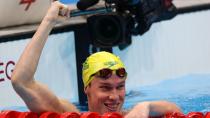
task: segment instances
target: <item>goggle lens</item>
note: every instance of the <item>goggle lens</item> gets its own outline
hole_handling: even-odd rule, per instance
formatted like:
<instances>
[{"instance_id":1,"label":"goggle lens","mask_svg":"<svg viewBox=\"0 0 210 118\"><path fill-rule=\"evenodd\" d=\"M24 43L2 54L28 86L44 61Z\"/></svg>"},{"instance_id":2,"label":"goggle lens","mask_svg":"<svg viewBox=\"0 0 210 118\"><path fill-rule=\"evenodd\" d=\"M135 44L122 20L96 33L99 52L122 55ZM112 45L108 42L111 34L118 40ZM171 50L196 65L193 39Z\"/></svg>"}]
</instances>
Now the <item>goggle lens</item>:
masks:
<instances>
[{"instance_id":1,"label":"goggle lens","mask_svg":"<svg viewBox=\"0 0 210 118\"><path fill-rule=\"evenodd\" d=\"M122 77L122 78L127 76L126 70L123 68L119 68L121 69L116 70L116 74L120 77Z\"/></svg>"},{"instance_id":2,"label":"goggle lens","mask_svg":"<svg viewBox=\"0 0 210 118\"><path fill-rule=\"evenodd\" d=\"M106 68L104 69L103 69L96 73L96 76L97 74L100 78L107 79L111 77L113 70ZM114 70L117 76L121 78L125 78L127 75L127 73L125 69L123 68L118 68L120 69Z\"/></svg>"}]
</instances>

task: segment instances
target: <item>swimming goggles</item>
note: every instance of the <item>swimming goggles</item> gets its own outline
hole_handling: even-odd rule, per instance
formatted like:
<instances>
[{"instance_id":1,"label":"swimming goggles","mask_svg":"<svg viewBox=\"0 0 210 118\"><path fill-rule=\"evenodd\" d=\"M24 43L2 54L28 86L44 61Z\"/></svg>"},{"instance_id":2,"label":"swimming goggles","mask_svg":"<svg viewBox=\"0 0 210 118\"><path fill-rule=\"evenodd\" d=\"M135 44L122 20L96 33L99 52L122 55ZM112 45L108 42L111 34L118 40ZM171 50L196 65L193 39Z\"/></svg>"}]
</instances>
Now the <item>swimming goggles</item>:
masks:
<instances>
[{"instance_id":1,"label":"swimming goggles","mask_svg":"<svg viewBox=\"0 0 210 118\"><path fill-rule=\"evenodd\" d=\"M97 76L103 79L107 79L111 77L113 73L113 72L119 77L122 79L125 79L127 77L127 73L125 69L126 68L120 68L116 70L112 70L108 68L106 68L99 70L99 71L92 75L93 76Z\"/></svg>"}]
</instances>

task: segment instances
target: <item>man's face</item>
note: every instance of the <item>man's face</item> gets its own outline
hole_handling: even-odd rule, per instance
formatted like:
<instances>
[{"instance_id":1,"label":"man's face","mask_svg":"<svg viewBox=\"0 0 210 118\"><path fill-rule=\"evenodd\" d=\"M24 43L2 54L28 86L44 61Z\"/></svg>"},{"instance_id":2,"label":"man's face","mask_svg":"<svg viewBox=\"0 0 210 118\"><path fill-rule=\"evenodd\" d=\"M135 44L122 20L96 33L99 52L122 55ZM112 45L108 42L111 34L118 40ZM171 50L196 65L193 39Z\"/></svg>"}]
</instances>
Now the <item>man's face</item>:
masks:
<instances>
[{"instance_id":1,"label":"man's face","mask_svg":"<svg viewBox=\"0 0 210 118\"><path fill-rule=\"evenodd\" d=\"M88 100L89 111L96 112L100 113L101 114L108 112L120 112L123 104L124 103L125 93L125 79L123 79L119 77L115 74L112 74L110 78L106 79L106 80L96 76L93 76L94 78L91 82L85 89L85 93L87 94Z\"/></svg>"}]
</instances>

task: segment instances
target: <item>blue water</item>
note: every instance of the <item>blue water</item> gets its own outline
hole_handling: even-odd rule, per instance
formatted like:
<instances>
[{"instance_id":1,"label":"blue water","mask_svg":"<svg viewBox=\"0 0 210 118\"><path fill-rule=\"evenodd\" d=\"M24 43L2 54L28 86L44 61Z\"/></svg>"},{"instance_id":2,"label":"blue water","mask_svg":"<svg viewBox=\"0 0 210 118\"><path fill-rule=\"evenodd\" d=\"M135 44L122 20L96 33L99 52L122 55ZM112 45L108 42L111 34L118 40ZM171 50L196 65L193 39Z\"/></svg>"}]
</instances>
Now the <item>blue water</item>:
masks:
<instances>
[{"instance_id":1,"label":"blue water","mask_svg":"<svg viewBox=\"0 0 210 118\"><path fill-rule=\"evenodd\" d=\"M175 103L179 106L180 106L184 113L186 114L189 112L195 111L199 111L204 113L208 111L210 111L210 75L189 75L179 78L175 79L171 79L160 82L159 84L141 87L134 90L128 91L126 94L126 100L124 106L125 109L129 109L139 102L143 101L158 100L167 100ZM7 108L3 108L6 109L22 111L26 111L29 110L25 107L21 107L14 106ZM78 103L73 103L80 109L83 111L87 111L87 107L78 105ZM0 110L2 109L1 107Z\"/></svg>"},{"instance_id":2,"label":"blue water","mask_svg":"<svg viewBox=\"0 0 210 118\"><path fill-rule=\"evenodd\" d=\"M138 102L152 100L167 100L175 103L179 106L180 106L184 113L195 111L205 112L210 111L210 75L189 75L180 78L167 80L155 85L142 87L136 90L129 91L126 96L126 101L125 108L130 108Z\"/></svg>"}]
</instances>

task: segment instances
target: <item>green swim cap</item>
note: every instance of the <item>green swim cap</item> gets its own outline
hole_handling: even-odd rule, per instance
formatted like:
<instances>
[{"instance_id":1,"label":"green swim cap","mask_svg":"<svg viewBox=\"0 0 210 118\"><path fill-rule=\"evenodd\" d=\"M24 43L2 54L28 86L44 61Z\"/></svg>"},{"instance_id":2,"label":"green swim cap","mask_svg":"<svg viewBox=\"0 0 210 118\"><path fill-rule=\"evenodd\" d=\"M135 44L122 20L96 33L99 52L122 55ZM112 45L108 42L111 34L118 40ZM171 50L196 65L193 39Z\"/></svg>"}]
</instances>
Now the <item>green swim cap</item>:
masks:
<instances>
[{"instance_id":1,"label":"green swim cap","mask_svg":"<svg viewBox=\"0 0 210 118\"><path fill-rule=\"evenodd\" d=\"M106 68L108 68L112 70L116 70L120 68L125 68L124 64L123 63L118 56L117 56L113 54L108 52L102 51L103 52L98 52L93 54L89 56L83 64L82 74L84 86L86 87L91 82L93 78L91 76L100 70Z\"/></svg>"}]
</instances>

